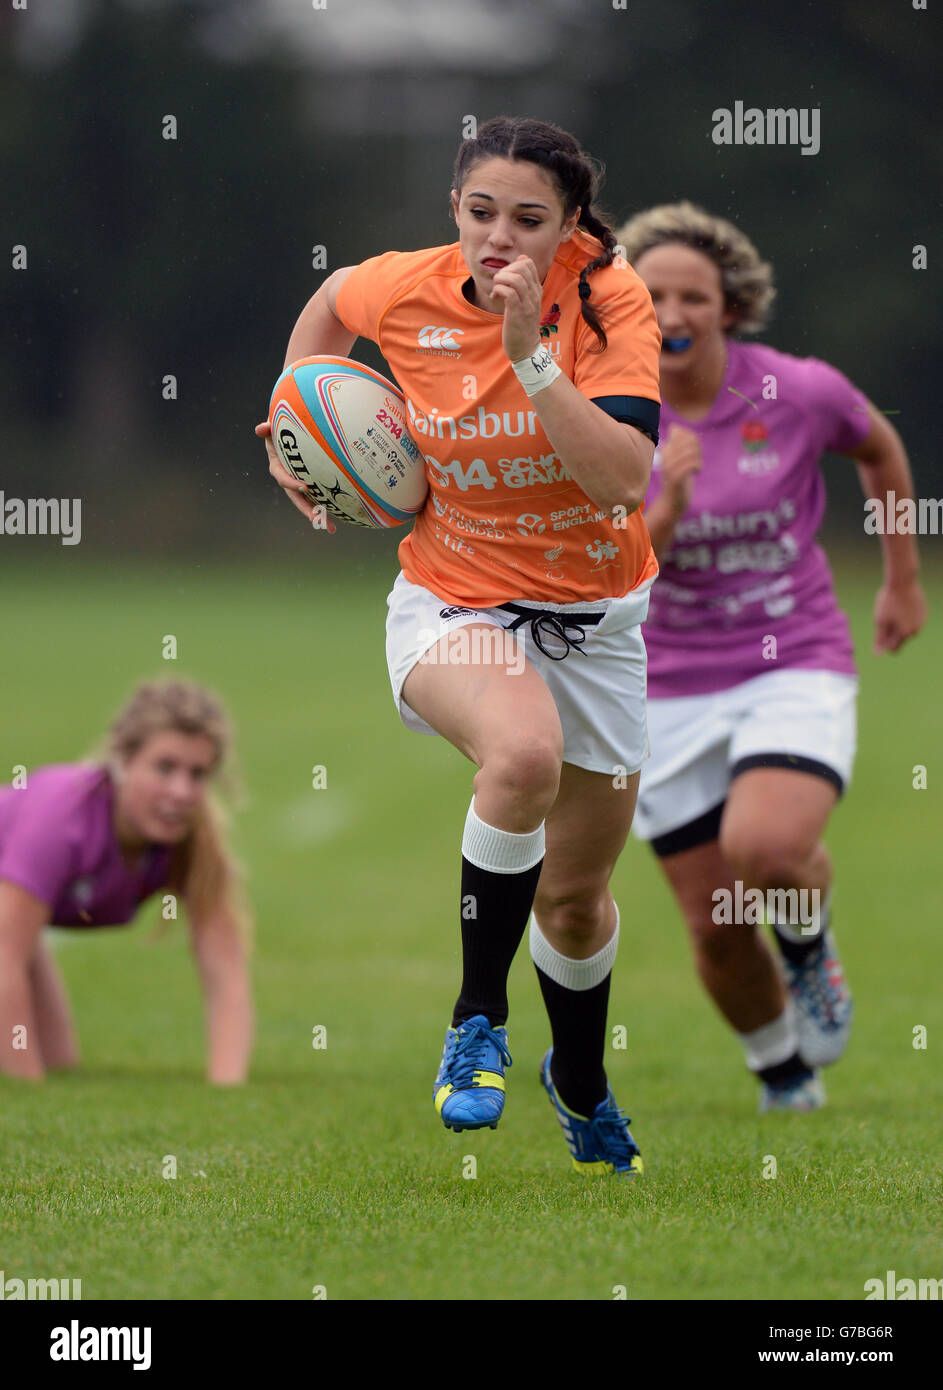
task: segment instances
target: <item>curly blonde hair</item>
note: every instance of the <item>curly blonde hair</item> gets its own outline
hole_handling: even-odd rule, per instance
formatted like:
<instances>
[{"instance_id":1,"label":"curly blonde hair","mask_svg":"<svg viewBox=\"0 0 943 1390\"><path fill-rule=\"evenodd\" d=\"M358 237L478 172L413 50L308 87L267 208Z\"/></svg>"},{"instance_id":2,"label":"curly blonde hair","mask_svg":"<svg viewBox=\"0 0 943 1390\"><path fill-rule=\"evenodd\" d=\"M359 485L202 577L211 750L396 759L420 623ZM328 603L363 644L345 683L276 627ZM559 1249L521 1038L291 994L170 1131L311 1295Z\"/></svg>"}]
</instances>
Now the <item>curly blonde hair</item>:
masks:
<instances>
[{"instance_id":1,"label":"curly blonde hair","mask_svg":"<svg viewBox=\"0 0 943 1390\"><path fill-rule=\"evenodd\" d=\"M775 293L772 265L762 260L752 242L733 224L711 214L687 201L657 206L638 213L626 222L616 235L628 261L634 266L644 253L657 246L678 242L702 253L718 266L727 309L735 315L735 322L724 331L728 334L760 332L767 326Z\"/></svg>"}]
</instances>

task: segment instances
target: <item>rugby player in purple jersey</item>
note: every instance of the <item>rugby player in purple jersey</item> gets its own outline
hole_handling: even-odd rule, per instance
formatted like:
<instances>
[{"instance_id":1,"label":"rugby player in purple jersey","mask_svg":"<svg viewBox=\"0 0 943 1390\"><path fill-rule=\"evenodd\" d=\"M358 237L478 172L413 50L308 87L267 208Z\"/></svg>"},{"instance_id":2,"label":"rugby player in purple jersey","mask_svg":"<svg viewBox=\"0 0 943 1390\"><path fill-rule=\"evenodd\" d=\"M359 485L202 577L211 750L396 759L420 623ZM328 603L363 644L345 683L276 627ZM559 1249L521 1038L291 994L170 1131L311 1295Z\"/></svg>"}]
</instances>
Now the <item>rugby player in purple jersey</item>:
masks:
<instances>
[{"instance_id":1,"label":"rugby player in purple jersey","mask_svg":"<svg viewBox=\"0 0 943 1390\"><path fill-rule=\"evenodd\" d=\"M687 922L700 979L743 1045L748 1066L761 1081L760 1109L815 1109L825 1101L818 1067L836 1061L847 1043L853 1006L829 924L833 865L821 840L829 815L850 781L856 742L856 674L848 622L837 604L826 557L815 541L827 501L819 460L826 449L854 458L866 497L912 497L911 474L900 438L884 416L833 365L738 341L735 334L763 329L774 294L771 268L737 227L684 202L652 208L633 217L616 235L653 298L663 339L660 369L663 431L644 513L660 565L646 625L651 758L642 769L634 832L652 845ZM896 651L921 629L927 615L915 542L911 535L883 535L884 576L874 608L875 653ZM773 928L774 954L756 925L765 921Z\"/></svg>"},{"instance_id":2,"label":"rugby player in purple jersey","mask_svg":"<svg viewBox=\"0 0 943 1390\"><path fill-rule=\"evenodd\" d=\"M42 936L44 925L89 930L131 922L143 900L162 890L179 897L187 909L193 949L206 1005L209 1082L236 1085L246 1079L253 1028L252 1002L247 962L250 924L236 864L227 843L222 817L209 785L225 763L231 740L229 722L219 702L201 687L180 681L142 684L115 719L101 760L41 767L26 774L25 784L0 788L0 1072L39 1081L47 1070L77 1066L79 1053L67 996L58 969Z\"/></svg>"}]
</instances>

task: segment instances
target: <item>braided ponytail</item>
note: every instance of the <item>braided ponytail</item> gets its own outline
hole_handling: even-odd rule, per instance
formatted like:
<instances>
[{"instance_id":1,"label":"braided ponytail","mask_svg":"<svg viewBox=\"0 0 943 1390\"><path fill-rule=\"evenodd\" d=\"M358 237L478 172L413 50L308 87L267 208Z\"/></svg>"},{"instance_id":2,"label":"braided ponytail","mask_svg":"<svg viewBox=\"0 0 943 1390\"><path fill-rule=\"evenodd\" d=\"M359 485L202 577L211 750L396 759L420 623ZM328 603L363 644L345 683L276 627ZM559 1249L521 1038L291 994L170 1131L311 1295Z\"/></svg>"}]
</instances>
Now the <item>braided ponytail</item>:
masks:
<instances>
[{"instance_id":1,"label":"braided ponytail","mask_svg":"<svg viewBox=\"0 0 943 1390\"><path fill-rule=\"evenodd\" d=\"M501 157L532 162L544 169L551 177L563 202L565 218L579 210L579 225L603 244L603 252L584 266L578 278L582 318L596 335L598 345L594 351L601 352L607 348L607 338L599 313L590 303L592 292L589 277L594 270L612 264L617 243L613 230L591 209L604 173L604 166L583 151L575 137L557 125L526 118L495 117L480 126L476 138L463 141L455 163L453 185L459 193L470 170L485 158Z\"/></svg>"},{"instance_id":2,"label":"braided ponytail","mask_svg":"<svg viewBox=\"0 0 943 1390\"><path fill-rule=\"evenodd\" d=\"M595 351L600 352L606 349L608 342L606 333L598 314L589 302L592 291L587 278L592 271L612 264L617 244L616 238L611 228L591 211L589 206L582 208L578 225L583 227L600 241L604 248L603 252L587 264L580 273L579 293L582 302L581 310L584 320L596 334L599 345Z\"/></svg>"}]
</instances>

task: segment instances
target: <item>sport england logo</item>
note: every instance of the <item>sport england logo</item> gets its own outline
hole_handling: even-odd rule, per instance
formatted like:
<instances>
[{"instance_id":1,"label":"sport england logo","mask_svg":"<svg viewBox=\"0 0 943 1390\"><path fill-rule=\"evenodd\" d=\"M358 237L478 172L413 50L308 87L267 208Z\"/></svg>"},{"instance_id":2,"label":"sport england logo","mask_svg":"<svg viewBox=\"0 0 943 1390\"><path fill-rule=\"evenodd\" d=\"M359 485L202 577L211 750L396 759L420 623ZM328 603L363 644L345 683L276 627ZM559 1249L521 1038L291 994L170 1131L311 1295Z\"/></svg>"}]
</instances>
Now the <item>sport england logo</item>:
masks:
<instances>
[{"instance_id":1,"label":"sport england logo","mask_svg":"<svg viewBox=\"0 0 943 1390\"><path fill-rule=\"evenodd\" d=\"M415 351L425 350L436 355L460 356L460 345L455 339L464 335L464 330L432 325L426 325L418 333L419 348Z\"/></svg>"},{"instance_id":2,"label":"sport england logo","mask_svg":"<svg viewBox=\"0 0 943 1390\"><path fill-rule=\"evenodd\" d=\"M539 514L525 513L518 516L516 523L517 530L523 535L534 535L545 531L546 526L542 518Z\"/></svg>"}]
</instances>

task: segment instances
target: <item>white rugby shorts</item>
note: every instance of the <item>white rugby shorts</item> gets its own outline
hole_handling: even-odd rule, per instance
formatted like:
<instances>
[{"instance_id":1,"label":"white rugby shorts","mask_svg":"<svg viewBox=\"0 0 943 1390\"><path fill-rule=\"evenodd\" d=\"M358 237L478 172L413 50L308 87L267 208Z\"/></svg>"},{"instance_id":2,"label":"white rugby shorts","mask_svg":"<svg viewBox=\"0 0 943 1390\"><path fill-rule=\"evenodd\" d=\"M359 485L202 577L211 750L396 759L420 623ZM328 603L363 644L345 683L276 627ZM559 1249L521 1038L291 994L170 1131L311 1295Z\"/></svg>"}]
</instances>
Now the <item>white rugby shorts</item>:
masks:
<instances>
[{"instance_id":1,"label":"white rugby shorts","mask_svg":"<svg viewBox=\"0 0 943 1390\"><path fill-rule=\"evenodd\" d=\"M785 670L768 672L726 690L683 697L650 699L647 706L652 753L642 772L633 832L639 839L652 840L687 826L725 801L731 783L731 772L745 761L772 754L793 760L798 770L816 770L843 792L850 782L856 747L856 676L823 670Z\"/></svg>"},{"instance_id":2,"label":"white rugby shorts","mask_svg":"<svg viewBox=\"0 0 943 1390\"><path fill-rule=\"evenodd\" d=\"M649 752L646 719L647 656L640 626L647 615L651 579L623 597L565 605L517 600L518 607L554 614L564 621L568 614L602 613L599 624L584 626L585 638L578 650L568 650L564 659L554 660L538 649L529 620L517 627L516 636L522 640L524 656L543 678L556 704L564 736L564 762L611 776L638 771ZM447 633L470 624L487 624L507 629L520 615L497 608L476 609L453 606L423 587L415 585L400 572L387 599L387 659L393 696L403 723L413 731L429 734L437 733L402 700L402 687L413 666ZM540 637L547 649L556 653L567 650L559 638L543 629ZM495 640L506 645L512 636ZM468 652L475 651L469 637Z\"/></svg>"}]
</instances>

